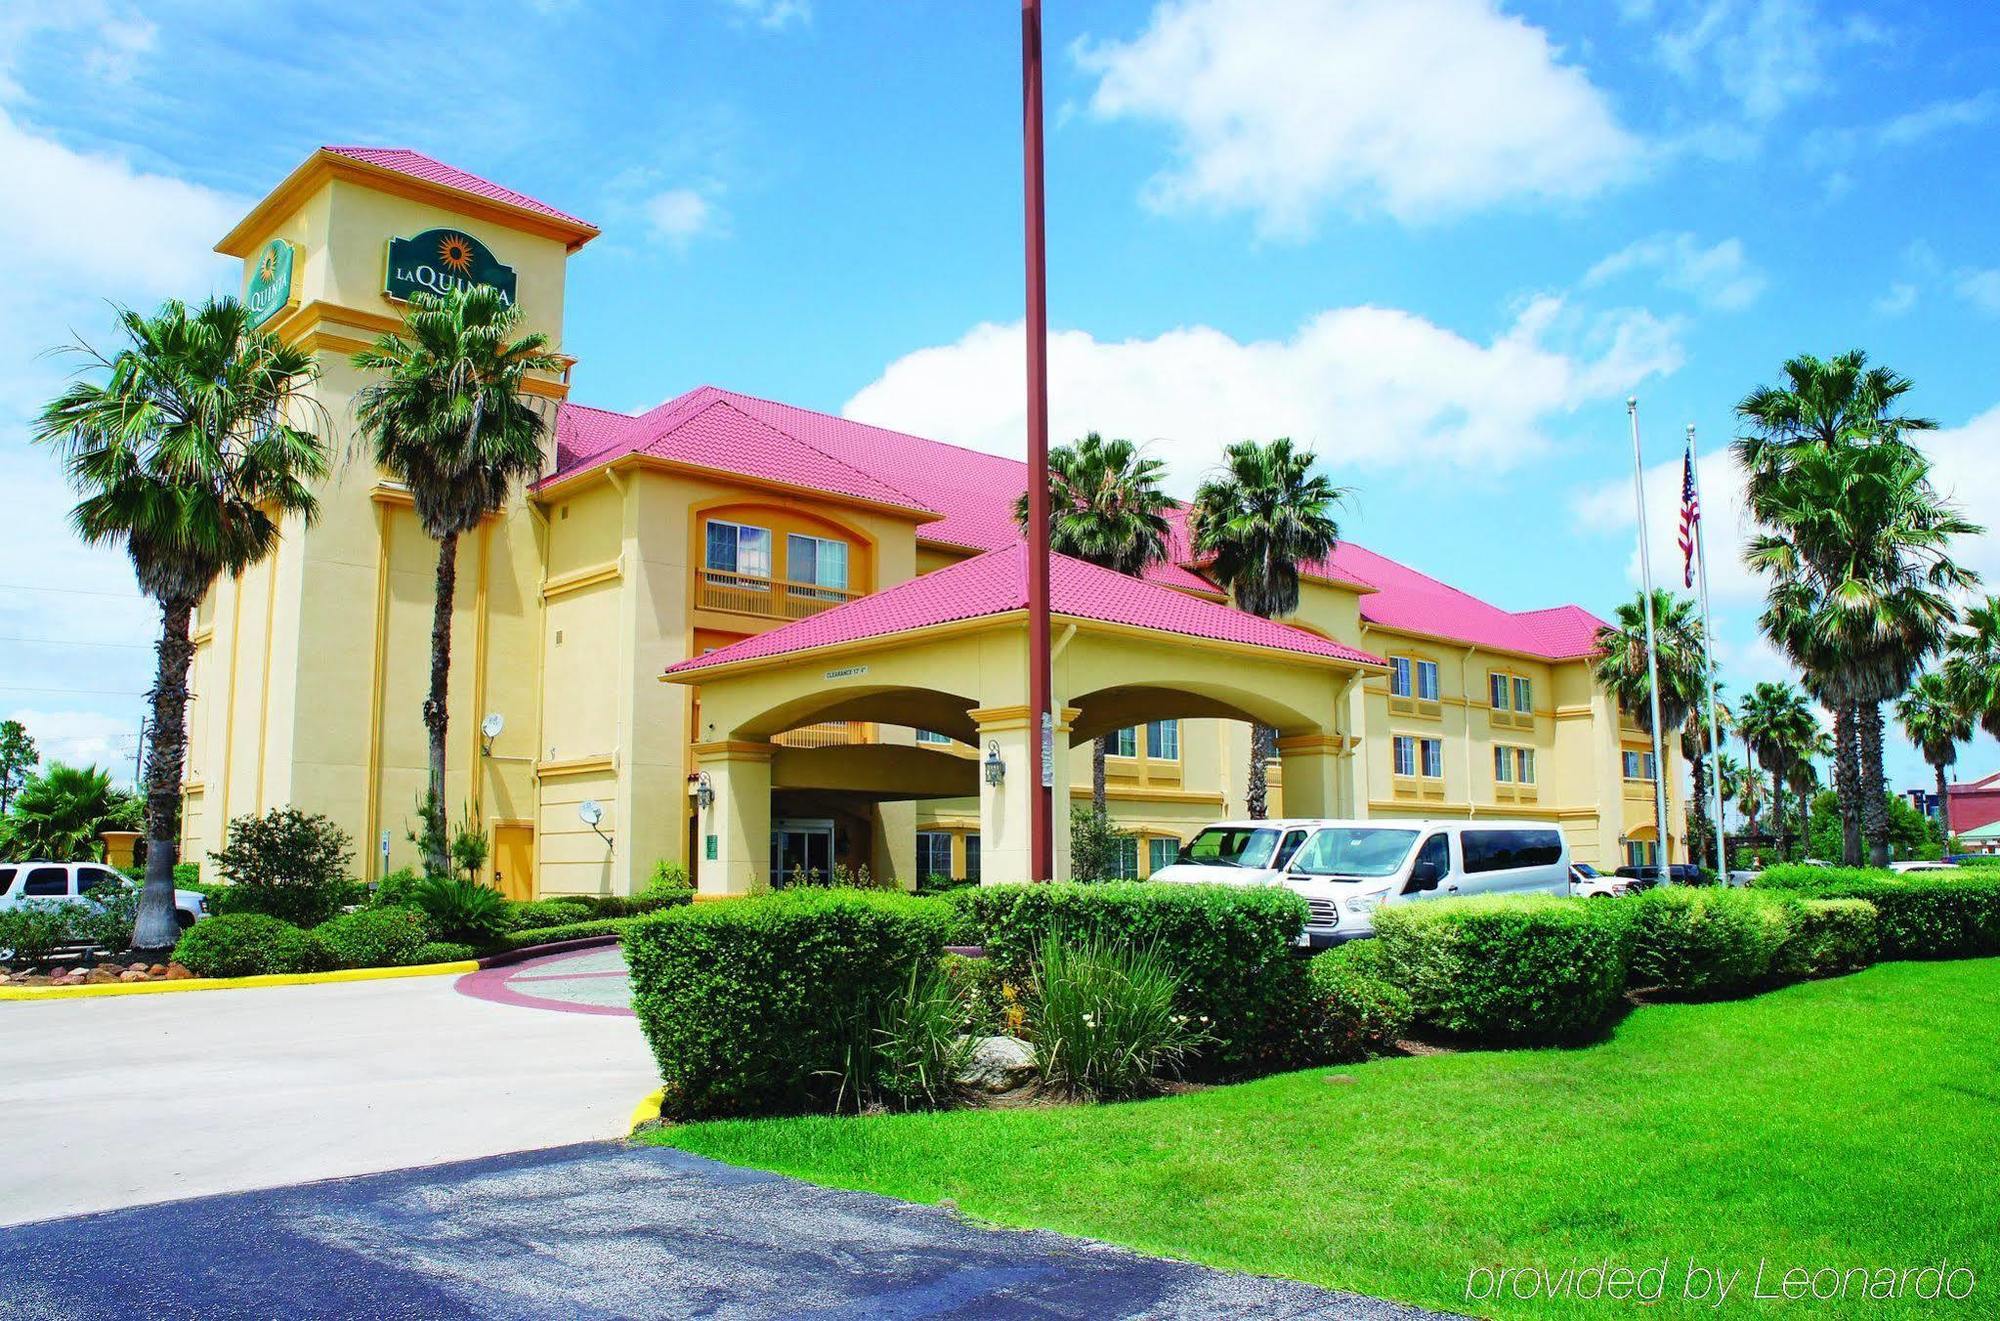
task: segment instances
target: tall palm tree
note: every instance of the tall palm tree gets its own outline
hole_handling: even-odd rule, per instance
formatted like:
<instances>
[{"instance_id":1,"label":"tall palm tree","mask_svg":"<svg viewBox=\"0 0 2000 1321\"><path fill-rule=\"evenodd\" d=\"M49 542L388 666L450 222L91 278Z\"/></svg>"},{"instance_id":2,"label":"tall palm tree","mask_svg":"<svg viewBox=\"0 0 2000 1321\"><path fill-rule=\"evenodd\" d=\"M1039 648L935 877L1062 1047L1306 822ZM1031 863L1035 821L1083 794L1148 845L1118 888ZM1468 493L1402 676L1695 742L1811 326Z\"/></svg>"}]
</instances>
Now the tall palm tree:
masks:
<instances>
[{"instance_id":1,"label":"tall palm tree","mask_svg":"<svg viewBox=\"0 0 2000 1321\"><path fill-rule=\"evenodd\" d=\"M93 767L76 767L52 761L44 772L25 780L9 810L4 825L8 855L22 860L35 859L62 862L88 860L100 856L100 835L107 830L129 829L138 823L143 809L135 797L113 787L109 772Z\"/></svg>"},{"instance_id":2,"label":"tall palm tree","mask_svg":"<svg viewBox=\"0 0 2000 1321\"><path fill-rule=\"evenodd\" d=\"M1208 574L1228 592L1238 609L1269 619L1294 613L1300 602L1300 568L1331 556L1340 536L1335 511L1350 491L1313 470L1317 455L1282 438L1265 443L1247 440L1228 445L1221 466L1198 487L1188 518L1194 555L1207 561ZM1266 809L1268 760L1275 750L1275 731L1261 724L1253 725L1246 809L1252 818L1263 818Z\"/></svg>"},{"instance_id":3,"label":"tall palm tree","mask_svg":"<svg viewBox=\"0 0 2000 1321\"><path fill-rule=\"evenodd\" d=\"M1782 842L1784 823L1784 797L1791 769L1818 733L1820 724L1809 700L1792 684L1766 681L1754 685L1739 704L1736 725L1749 761L1762 768L1770 778L1772 815Z\"/></svg>"},{"instance_id":4,"label":"tall palm tree","mask_svg":"<svg viewBox=\"0 0 2000 1321\"><path fill-rule=\"evenodd\" d=\"M1834 755L1833 741L1823 728L1819 728L1800 756L1793 761L1787 773L1787 786L1793 793L1797 808L1797 847L1802 858L1809 849L1811 808L1814 796L1820 791L1821 781L1817 761Z\"/></svg>"},{"instance_id":5,"label":"tall palm tree","mask_svg":"<svg viewBox=\"0 0 2000 1321\"><path fill-rule=\"evenodd\" d=\"M1651 596L1660 691L1660 716L1665 732L1679 730L1704 710L1707 680L1703 628L1696 602L1656 588ZM1643 731L1652 732L1651 695L1645 621L1646 604L1643 592L1614 608L1615 623L1601 628L1596 639L1599 654L1594 666L1595 677Z\"/></svg>"},{"instance_id":6,"label":"tall palm tree","mask_svg":"<svg viewBox=\"0 0 2000 1321\"><path fill-rule=\"evenodd\" d=\"M376 464L410 489L419 525L438 543L429 682L421 713L428 737L429 787L424 806L426 867L433 876L449 874L444 827L448 678L459 537L502 508L515 485L540 471L549 419L523 387L530 372L556 372L561 361L541 332L517 335L521 310L491 287L474 284L439 296L417 292L405 310L403 331L380 335L370 348L353 354L352 364L375 377L357 393L357 418L373 446Z\"/></svg>"},{"instance_id":7,"label":"tall palm tree","mask_svg":"<svg viewBox=\"0 0 2000 1321\"><path fill-rule=\"evenodd\" d=\"M1942 824L1948 824L1946 769L1955 763L1957 745L1972 738L1973 718L1965 703L1963 689L1939 671L1920 675L1896 705L1897 717L1907 737L1918 748L1935 773L1938 809Z\"/></svg>"},{"instance_id":8,"label":"tall palm tree","mask_svg":"<svg viewBox=\"0 0 2000 1321\"><path fill-rule=\"evenodd\" d=\"M1131 440L1106 440L1093 431L1081 441L1052 450L1048 456L1051 550L1135 577L1165 556L1169 528L1165 515L1175 503L1161 488L1166 466L1159 460L1143 457ZM1100 735L1093 743L1092 808L1101 815L1106 810L1106 764L1110 735ZM1026 530L1029 499L1025 490L1014 506L1017 522Z\"/></svg>"},{"instance_id":9,"label":"tall palm tree","mask_svg":"<svg viewBox=\"0 0 2000 1321\"><path fill-rule=\"evenodd\" d=\"M1952 595L1976 580L1950 557L1951 540L1979 531L1936 494L1929 481L1929 462L1905 437L1936 424L1893 412L1911 382L1853 352L1826 363L1807 355L1785 364L1786 385L1756 389L1736 409L1747 429L1734 446L1747 474L1748 508L1762 530L1746 550L1746 562L1768 579L1763 629L1799 668L1809 692L1835 713L1836 787L1842 807L1845 862L1859 863L1864 836L1872 863L1887 865L1888 824L1881 750L1881 703L1895 697L1944 641L1954 617Z\"/></svg>"},{"instance_id":10,"label":"tall palm tree","mask_svg":"<svg viewBox=\"0 0 2000 1321\"><path fill-rule=\"evenodd\" d=\"M1742 766L1726 749L1717 753L1714 759L1714 772L1717 777L1725 813L1729 804L1738 799L1746 775Z\"/></svg>"},{"instance_id":11,"label":"tall palm tree","mask_svg":"<svg viewBox=\"0 0 2000 1321\"><path fill-rule=\"evenodd\" d=\"M1689 833L1690 857L1699 862L1701 855L1713 854L1714 836L1709 833L1722 827L1711 818L1712 784L1712 755L1716 749L1712 744L1705 703L1692 708L1682 723L1679 736L1682 755L1691 767L1693 800L1691 813L1692 823ZM1718 737L1724 737L1734 728L1734 715L1718 684L1716 691L1715 712ZM1699 854L1694 850L1698 835L1703 845Z\"/></svg>"},{"instance_id":12,"label":"tall palm tree","mask_svg":"<svg viewBox=\"0 0 2000 1321\"><path fill-rule=\"evenodd\" d=\"M1956 690L1965 709L1987 733L2000 738L2000 596L1990 596L1965 610L1962 629L1949 640L1944 672Z\"/></svg>"},{"instance_id":13,"label":"tall palm tree","mask_svg":"<svg viewBox=\"0 0 2000 1321\"><path fill-rule=\"evenodd\" d=\"M318 373L311 353L254 331L248 312L235 300L221 297L194 309L172 300L151 317L120 308L117 321L128 343L108 358L80 342L71 347L92 379L77 379L38 414L34 438L58 448L79 498L71 519L86 543L120 545L128 552L140 587L161 609L146 780L146 877L133 937L136 948L153 952L175 942L172 872L178 856L188 674L193 652L189 623L198 604L222 574L239 574L275 549L284 518L309 522L318 512L311 486L328 471L318 403L305 391Z\"/></svg>"}]
</instances>

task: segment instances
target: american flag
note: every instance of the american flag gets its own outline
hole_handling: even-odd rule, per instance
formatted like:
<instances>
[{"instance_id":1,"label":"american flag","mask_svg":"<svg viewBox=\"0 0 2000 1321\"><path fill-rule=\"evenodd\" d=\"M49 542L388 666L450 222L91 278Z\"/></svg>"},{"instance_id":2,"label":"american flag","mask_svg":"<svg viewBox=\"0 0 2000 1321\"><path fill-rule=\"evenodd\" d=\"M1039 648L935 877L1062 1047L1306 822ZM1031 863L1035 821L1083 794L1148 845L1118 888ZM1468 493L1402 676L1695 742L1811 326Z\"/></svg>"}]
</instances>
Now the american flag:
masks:
<instances>
[{"instance_id":1,"label":"american flag","mask_svg":"<svg viewBox=\"0 0 2000 1321\"><path fill-rule=\"evenodd\" d=\"M1690 443L1685 455L1682 497L1679 521L1679 544L1684 560L1684 587L1693 588L1695 581L1695 550L1701 514L1693 464L1692 447Z\"/></svg>"}]
</instances>

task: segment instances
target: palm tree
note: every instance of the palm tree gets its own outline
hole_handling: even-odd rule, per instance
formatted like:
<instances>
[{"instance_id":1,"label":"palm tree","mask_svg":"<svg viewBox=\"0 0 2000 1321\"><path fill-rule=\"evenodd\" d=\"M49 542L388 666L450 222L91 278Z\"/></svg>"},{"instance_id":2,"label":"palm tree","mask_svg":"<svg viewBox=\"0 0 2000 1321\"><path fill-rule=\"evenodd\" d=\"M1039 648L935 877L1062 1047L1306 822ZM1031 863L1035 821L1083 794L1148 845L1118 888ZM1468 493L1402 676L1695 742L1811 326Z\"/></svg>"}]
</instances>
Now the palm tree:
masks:
<instances>
[{"instance_id":1,"label":"palm tree","mask_svg":"<svg viewBox=\"0 0 2000 1321\"><path fill-rule=\"evenodd\" d=\"M1133 442L1123 439L1106 440L1093 431L1081 441L1054 449L1048 456L1051 550L1132 576L1140 575L1152 564L1164 558L1169 527L1165 515L1175 502L1160 488L1166 465L1155 459L1142 457ZM1092 807L1099 815L1106 811L1106 761L1110 735L1100 735L1093 743ZM1028 497L1025 490L1014 507L1017 521L1025 530L1028 520Z\"/></svg>"},{"instance_id":2,"label":"palm tree","mask_svg":"<svg viewBox=\"0 0 2000 1321\"><path fill-rule=\"evenodd\" d=\"M2000 738L2000 596L1990 596L1965 611L1962 629L1950 639L1944 670L1967 713L1989 734Z\"/></svg>"},{"instance_id":3,"label":"palm tree","mask_svg":"<svg viewBox=\"0 0 2000 1321\"><path fill-rule=\"evenodd\" d=\"M17 859L63 862L89 860L100 856L99 837L106 830L129 829L139 821L143 809L135 796L113 788L109 772L93 767L80 768L52 761L45 772L24 781L8 811L4 827L8 854Z\"/></svg>"},{"instance_id":4,"label":"palm tree","mask_svg":"<svg viewBox=\"0 0 2000 1321\"><path fill-rule=\"evenodd\" d=\"M1697 705L1689 712L1680 728L1680 744L1683 757L1691 766L1693 799L1689 837L1690 857L1698 861L1701 854L1713 853L1714 837L1710 832L1721 828L1719 823L1711 820L1711 754L1716 750L1712 745L1705 705ZM1724 736L1733 728L1734 716L1718 684L1715 700L1715 713L1718 736ZM1702 846L1699 855L1696 851L1697 836Z\"/></svg>"},{"instance_id":5,"label":"palm tree","mask_svg":"<svg viewBox=\"0 0 2000 1321\"><path fill-rule=\"evenodd\" d=\"M1714 772L1717 776L1725 812L1729 804L1738 799L1745 776L1743 768L1728 751L1724 750L1717 753L1714 760Z\"/></svg>"},{"instance_id":6,"label":"palm tree","mask_svg":"<svg viewBox=\"0 0 2000 1321\"><path fill-rule=\"evenodd\" d=\"M1652 603L1660 692L1660 717L1665 731L1679 730L1704 710L1707 678L1702 624L1696 603L1663 589L1654 589ZM1643 592L1614 609L1616 623L1600 628L1596 640L1599 653L1594 668L1596 678L1642 730L1652 733L1651 697Z\"/></svg>"},{"instance_id":7,"label":"palm tree","mask_svg":"<svg viewBox=\"0 0 2000 1321\"><path fill-rule=\"evenodd\" d=\"M1770 777L1772 815L1782 844L1784 821L1784 795L1792 766L1804 753L1804 749L1819 732L1819 720L1807 698L1791 684L1765 681L1754 685L1739 705L1736 724L1749 761L1762 768Z\"/></svg>"},{"instance_id":8,"label":"palm tree","mask_svg":"<svg viewBox=\"0 0 2000 1321\"><path fill-rule=\"evenodd\" d=\"M1952 595L1976 580L1950 558L1951 538L1979 531L1939 497L1929 482L1929 461L1904 438L1935 423L1891 412L1911 382L1884 368L1867 368L1865 355L1854 351L1826 363L1807 355L1785 364L1786 386L1755 389L1737 407L1749 431L1734 448L1746 471L1749 510L1762 529L1746 552L1746 562L1767 577L1766 633L1798 666L1810 693L1835 713L1836 790L1842 806L1845 862L1859 863L1865 835L1871 863L1887 865L1888 823L1881 751L1881 703L1896 696L1944 641L1954 617Z\"/></svg>"},{"instance_id":9,"label":"palm tree","mask_svg":"<svg viewBox=\"0 0 2000 1321\"><path fill-rule=\"evenodd\" d=\"M1821 789L1821 780L1816 760L1831 757L1834 751L1832 739L1823 729L1817 729L1814 738L1805 747L1802 754L1793 761L1787 773L1787 786L1793 793L1797 808L1798 829L1797 845L1801 858L1809 849L1811 809L1813 799Z\"/></svg>"},{"instance_id":10,"label":"palm tree","mask_svg":"<svg viewBox=\"0 0 2000 1321\"><path fill-rule=\"evenodd\" d=\"M1210 576L1229 593L1238 609L1266 618L1279 618L1299 608L1301 567L1327 558L1338 544L1339 532L1335 511L1350 491L1313 470L1317 456L1282 437L1267 443L1245 440L1226 447L1223 464L1197 489L1188 519L1194 555L1206 560ZM1261 819L1265 814L1268 760L1275 750L1275 731L1256 723L1252 733L1247 802L1249 816Z\"/></svg>"},{"instance_id":11,"label":"palm tree","mask_svg":"<svg viewBox=\"0 0 2000 1321\"><path fill-rule=\"evenodd\" d=\"M424 808L426 867L431 875L449 874L444 827L448 682L458 538L501 509L514 485L540 471L548 418L523 392L528 373L558 371L561 361L541 332L514 337L522 312L494 289L481 285L458 288L443 296L415 293L405 311L403 332L384 334L369 348L352 355L354 366L377 377L357 393L357 418L374 447L375 463L409 489L420 526L438 543L429 684L421 715L428 735L429 785Z\"/></svg>"},{"instance_id":12,"label":"palm tree","mask_svg":"<svg viewBox=\"0 0 2000 1321\"><path fill-rule=\"evenodd\" d=\"M170 300L151 318L120 308L117 318L128 343L109 359L79 341L72 349L86 359L82 370L105 379L76 381L42 410L35 424L35 440L57 446L79 496L71 520L86 543L123 545L132 562L139 586L162 609L146 780L146 876L133 937L135 948L155 952L175 942L172 872L178 856L188 674L193 651L189 628L194 610L221 574L239 574L275 549L285 517L310 522L318 508L310 486L328 471L316 401L305 391L318 372L311 353L253 330L248 312L235 300L221 297L194 309Z\"/></svg>"},{"instance_id":13,"label":"palm tree","mask_svg":"<svg viewBox=\"0 0 2000 1321\"><path fill-rule=\"evenodd\" d=\"M1963 701L1964 691L1943 673L1933 672L1920 675L1896 705L1897 717L1908 739L1918 748L1935 773L1938 809L1942 824L1948 823L1946 769L1955 763L1957 745L1972 738L1973 718Z\"/></svg>"}]
</instances>

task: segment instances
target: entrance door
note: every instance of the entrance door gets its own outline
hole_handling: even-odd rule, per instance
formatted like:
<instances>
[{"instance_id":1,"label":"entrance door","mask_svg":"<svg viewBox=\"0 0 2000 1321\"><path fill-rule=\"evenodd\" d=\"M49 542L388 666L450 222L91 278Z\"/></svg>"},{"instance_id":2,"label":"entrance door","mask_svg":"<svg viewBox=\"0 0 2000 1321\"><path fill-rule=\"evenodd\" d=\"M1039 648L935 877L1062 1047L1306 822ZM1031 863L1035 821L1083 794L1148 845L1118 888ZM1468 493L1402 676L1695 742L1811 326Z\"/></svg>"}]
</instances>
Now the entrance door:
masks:
<instances>
[{"instance_id":1,"label":"entrance door","mask_svg":"<svg viewBox=\"0 0 2000 1321\"><path fill-rule=\"evenodd\" d=\"M779 888L811 873L823 884L830 878L833 864L834 824L830 819L785 819L774 822L771 834L771 870L773 888Z\"/></svg>"},{"instance_id":2,"label":"entrance door","mask_svg":"<svg viewBox=\"0 0 2000 1321\"><path fill-rule=\"evenodd\" d=\"M535 885L534 876L533 827L525 825L501 825L494 828L493 847L494 886L511 901L533 899Z\"/></svg>"}]
</instances>

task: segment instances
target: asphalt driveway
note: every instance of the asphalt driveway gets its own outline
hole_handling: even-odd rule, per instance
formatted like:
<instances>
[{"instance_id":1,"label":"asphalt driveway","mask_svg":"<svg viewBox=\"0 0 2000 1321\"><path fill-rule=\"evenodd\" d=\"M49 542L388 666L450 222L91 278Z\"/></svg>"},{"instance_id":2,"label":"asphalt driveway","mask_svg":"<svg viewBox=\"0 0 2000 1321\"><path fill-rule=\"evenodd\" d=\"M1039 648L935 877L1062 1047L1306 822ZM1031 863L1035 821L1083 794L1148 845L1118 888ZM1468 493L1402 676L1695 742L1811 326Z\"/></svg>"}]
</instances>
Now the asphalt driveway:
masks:
<instances>
[{"instance_id":1,"label":"asphalt driveway","mask_svg":"<svg viewBox=\"0 0 2000 1321\"><path fill-rule=\"evenodd\" d=\"M204 1194L244 1190L622 1136L632 1107L657 1085L657 1070L630 1014L576 1013L464 995L449 975L379 981L0 1003L0 1103L10 1134L0 1145L0 1225Z\"/></svg>"},{"instance_id":2,"label":"asphalt driveway","mask_svg":"<svg viewBox=\"0 0 2000 1321\"><path fill-rule=\"evenodd\" d=\"M187 1201L0 1230L0 1316L73 1319L130 1315L420 1318L637 1317L1275 1317L1420 1318L1433 1314L1289 1282L1219 1272L1056 1235L980 1229L941 1209L827 1189L658 1147L597 1143L315 1184Z\"/></svg>"}]
</instances>

